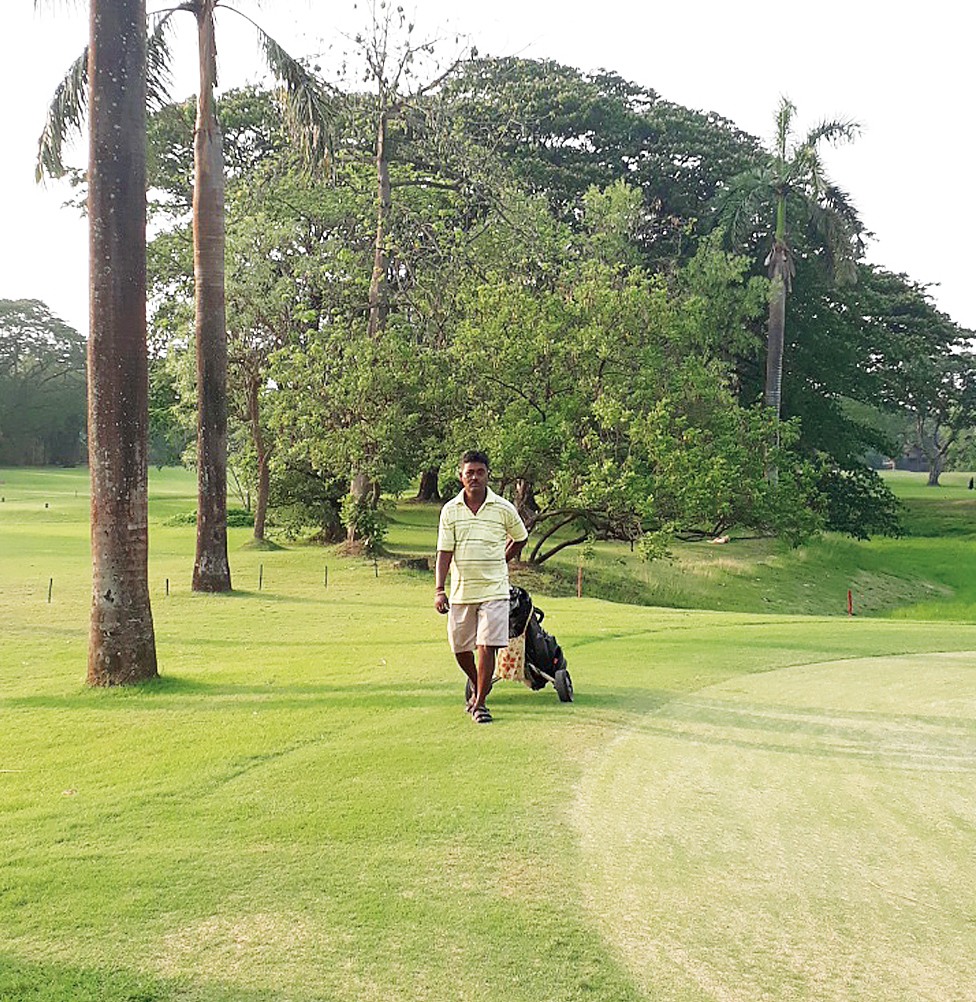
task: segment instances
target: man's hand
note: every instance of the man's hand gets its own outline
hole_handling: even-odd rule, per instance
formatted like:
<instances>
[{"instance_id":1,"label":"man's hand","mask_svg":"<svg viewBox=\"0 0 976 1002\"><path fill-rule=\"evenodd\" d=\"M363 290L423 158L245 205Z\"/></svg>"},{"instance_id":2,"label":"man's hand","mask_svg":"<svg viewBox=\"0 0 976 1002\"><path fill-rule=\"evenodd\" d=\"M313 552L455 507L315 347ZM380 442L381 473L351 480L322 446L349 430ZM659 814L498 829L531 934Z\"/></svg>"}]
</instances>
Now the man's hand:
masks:
<instances>
[{"instance_id":1,"label":"man's hand","mask_svg":"<svg viewBox=\"0 0 976 1002\"><path fill-rule=\"evenodd\" d=\"M450 566L453 556L453 551L438 550L436 555L435 580L435 596L434 607L439 614L447 614L449 607L449 603L445 591L445 586Z\"/></svg>"}]
</instances>

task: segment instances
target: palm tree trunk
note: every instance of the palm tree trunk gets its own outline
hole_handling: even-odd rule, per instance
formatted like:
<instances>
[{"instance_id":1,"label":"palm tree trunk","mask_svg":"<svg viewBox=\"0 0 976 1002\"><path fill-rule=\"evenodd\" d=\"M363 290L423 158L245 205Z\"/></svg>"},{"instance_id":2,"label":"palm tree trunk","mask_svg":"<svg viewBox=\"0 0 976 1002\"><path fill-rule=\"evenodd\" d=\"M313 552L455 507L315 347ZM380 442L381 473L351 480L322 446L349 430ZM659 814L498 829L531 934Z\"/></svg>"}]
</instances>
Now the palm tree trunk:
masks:
<instances>
[{"instance_id":1,"label":"palm tree trunk","mask_svg":"<svg viewBox=\"0 0 976 1002\"><path fill-rule=\"evenodd\" d=\"M200 0L196 13L198 23L200 78L194 146L195 179L193 200L194 272L195 279L198 425L198 494L196 551L192 587L194 591L223 592L232 590L227 553L226 511L227 477L227 355L224 290L224 191L222 139L215 113L213 90L217 79L213 16L214 0Z\"/></svg>"},{"instance_id":2,"label":"palm tree trunk","mask_svg":"<svg viewBox=\"0 0 976 1002\"><path fill-rule=\"evenodd\" d=\"M781 394L785 331L785 317L787 293L787 284L784 266L785 262L785 251L779 245L774 249L772 282L769 294L765 388L765 405L773 409L778 420L781 415Z\"/></svg>"},{"instance_id":3,"label":"palm tree trunk","mask_svg":"<svg viewBox=\"0 0 976 1002\"><path fill-rule=\"evenodd\" d=\"M90 144L89 191L91 312L88 351L88 440L91 487L91 540L93 571L87 676L89 685L115 685L140 681L158 675L154 631L148 588L147 464L148 372L146 341L145 65L146 55L146 0L93 0L91 7L89 60Z\"/></svg>"}]
</instances>

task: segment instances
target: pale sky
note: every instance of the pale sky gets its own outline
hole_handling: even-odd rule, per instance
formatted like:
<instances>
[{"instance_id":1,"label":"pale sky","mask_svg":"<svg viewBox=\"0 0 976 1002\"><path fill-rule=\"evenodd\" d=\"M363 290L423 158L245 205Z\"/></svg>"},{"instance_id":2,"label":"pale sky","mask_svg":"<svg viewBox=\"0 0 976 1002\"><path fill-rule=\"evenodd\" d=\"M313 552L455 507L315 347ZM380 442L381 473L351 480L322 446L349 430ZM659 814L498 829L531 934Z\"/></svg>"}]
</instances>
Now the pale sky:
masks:
<instances>
[{"instance_id":1,"label":"pale sky","mask_svg":"<svg viewBox=\"0 0 976 1002\"><path fill-rule=\"evenodd\" d=\"M467 34L482 54L552 58L588 71L604 67L688 107L719 112L747 131L767 140L781 93L798 107L797 127L803 131L825 117L860 121L864 131L855 144L826 155L832 178L851 195L874 238L867 259L933 285L935 302L961 324L976 330L976 285L970 248L976 228L976 200L972 193L972 166L976 161L976 133L973 128L973 44L976 37L976 6L957 0L907 4L881 0L823 0L816 4L779 4L701 0L696 3L610 0L595 4L547 0L496 0L468 4L423 0L403 5L414 12L418 34L435 35L446 25ZM38 187L33 182L36 142L53 89L87 41L87 2L43 0L36 14L33 0L2 0L0 19L0 86L5 140L0 172L7 201L0 265L0 298L38 298L75 328L87 334L87 227L76 211L60 207L69 193L61 183ZM363 27L363 4L294 0L234 0L295 56L321 51L340 34ZM217 26L222 86L237 86L260 77L260 59L247 23L225 10ZM175 46L179 62L174 99L191 95L195 86L193 19L187 13ZM86 153L80 145L71 161L80 164ZM148 1L150 11L170 5Z\"/></svg>"}]
</instances>

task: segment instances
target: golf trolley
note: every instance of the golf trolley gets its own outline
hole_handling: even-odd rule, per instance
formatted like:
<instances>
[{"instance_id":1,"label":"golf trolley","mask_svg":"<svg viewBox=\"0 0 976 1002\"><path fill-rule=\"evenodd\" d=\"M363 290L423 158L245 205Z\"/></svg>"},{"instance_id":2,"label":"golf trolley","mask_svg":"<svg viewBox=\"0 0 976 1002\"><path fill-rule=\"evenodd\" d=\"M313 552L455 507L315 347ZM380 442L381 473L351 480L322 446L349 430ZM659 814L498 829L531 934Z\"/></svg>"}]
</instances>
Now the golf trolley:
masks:
<instances>
[{"instance_id":1,"label":"golf trolley","mask_svg":"<svg viewBox=\"0 0 976 1002\"><path fill-rule=\"evenodd\" d=\"M573 687L566 660L556 639L542 628L544 612L534 605L527 591L519 587L511 587L509 598L509 646L498 652L493 683L502 679L521 682L533 690L543 689L548 682L552 684L561 702L571 702L573 698ZM469 680L466 687L466 697L469 701L474 691Z\"/></svg>"}]
</instances>

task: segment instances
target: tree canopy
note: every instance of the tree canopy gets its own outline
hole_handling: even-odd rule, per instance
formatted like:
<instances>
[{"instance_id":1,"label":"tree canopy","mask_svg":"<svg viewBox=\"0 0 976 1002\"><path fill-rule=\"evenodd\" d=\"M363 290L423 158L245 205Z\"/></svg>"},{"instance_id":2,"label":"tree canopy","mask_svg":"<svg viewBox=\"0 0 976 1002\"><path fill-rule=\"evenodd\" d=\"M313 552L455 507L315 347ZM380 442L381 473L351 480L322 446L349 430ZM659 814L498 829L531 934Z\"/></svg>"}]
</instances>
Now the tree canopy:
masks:
<instances>
[{"instance_id":1,"label":"tree canopy","mask_svg":"<svg viewBox=\"0 0 976 1002\"><path fill-rule=\"evenodd\" d=\"M540 561L568 542L600 535L629 540L659 554L674 533L698 538L742 527L798 541L825 525L853 532L898 530L893 498L864 468L864 455L893 448L876 423L856 417L854 402L901 412L907 405L906 377L917 392L928 377L904 364L920 344L934 361L959 350L966 333L926 312L924 289L860 261L856 217L840 254L859 280L840 284L825 241L834 186L822 204L799 183L803 170L821 180L815 141L835 136L828 126L780 153L784 206L794 205L790 257L798 279L785 307L781 414L763 404L764 323L772 282L765 276L757 228L724 246L709 210L745 178L775 166L758 142L716 115L687 110L608 72L588 74L547 61L474 59L410 100L409 111L386 120L381 164L377 157L376 97L354 92L343 95L330 171L309 170L291 148L278 107L259 88L225 94L217 109L225 128L227 175L227 287L232 457L273 519L304 504L330 535L342 510L342 484L372 483L366 505L422 476L428 492L451 486L457 454L474 443L490 449L498 487L517 501L534 533L527 552ZM190 173L192 108L164 107L151 124L153 184L171 221L149 247L159 369L177 373L190 341L186 208ZM181 396L171 409L193 412L186 379L160 379Z\"/></svg>"},{"instance_id":2,"label":"tree canopy","mask_svg":"<svg viewBox=\"0 0 976 1002\"><path fill-rule=\"evenodd\" d=\"M0 300L0 465L72 465L80 461L84 452L84 434L86 418L86 350L84 337L53 314L45 304L37 300Z\"/></svg>"}]
</instances>

